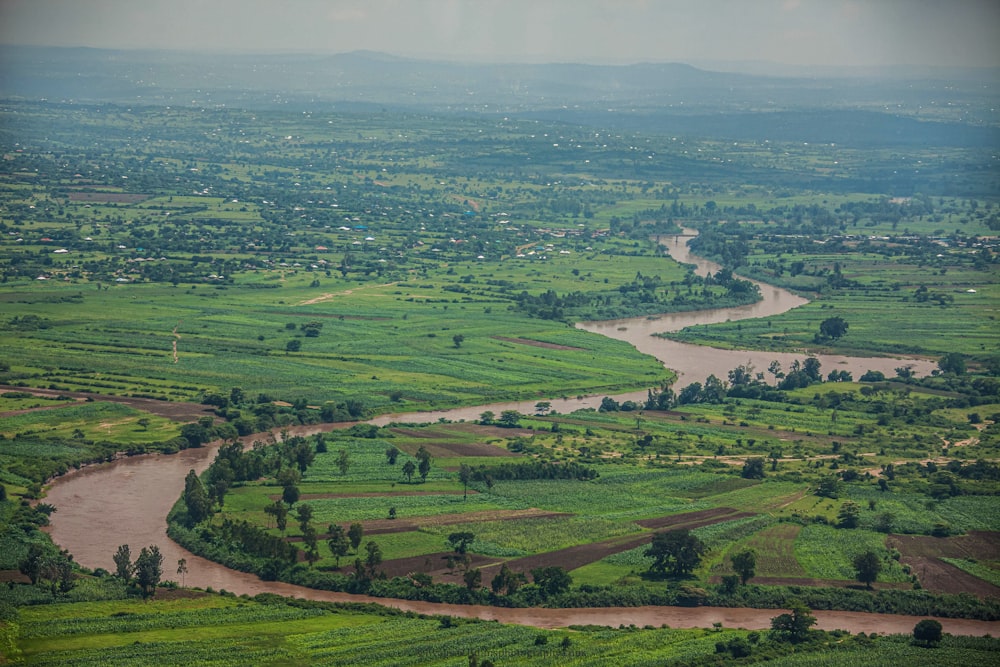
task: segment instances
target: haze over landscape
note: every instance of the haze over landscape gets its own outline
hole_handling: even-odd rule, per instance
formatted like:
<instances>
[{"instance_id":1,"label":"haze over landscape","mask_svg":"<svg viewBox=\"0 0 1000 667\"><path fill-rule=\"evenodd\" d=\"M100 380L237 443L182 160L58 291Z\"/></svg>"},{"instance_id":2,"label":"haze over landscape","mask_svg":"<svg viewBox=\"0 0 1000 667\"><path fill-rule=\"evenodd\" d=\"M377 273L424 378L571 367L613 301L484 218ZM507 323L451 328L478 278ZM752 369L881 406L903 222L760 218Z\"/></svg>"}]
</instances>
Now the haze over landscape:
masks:
<instances>
[{"instance_id":1,"label":"haze over landscape","mask_svg":"<svg viewBox=\"0 0 1000 667\"><path fill-rule=\"evenodd\" d=\"M989 665L1000 657L1000 60L1000 2L974 0L0 0L0 665L121 665L626 666L797 665Z\"/></svg>"},{"instance_id":2,"label":"haze over landscape","mask_svg":"<svg viewBox=\"0 0 1000 667\"><path fill-rule=\"evenodd\" d=\"M484 62L578 62L596 64L647 62L724 63L762 63L831 67L880 67L898 65L958 67L997 67L1000 63L1000 4L989 0L882 0L874 3L855 0L492 0L291 0L285 3L268 0L143 0L4 0L0 5L0 43L48 46L82 46L113 49L156 49L262 53L285 52L340 53L358 50L380 51L401 56Z\"/></svg>"}]
</instances>

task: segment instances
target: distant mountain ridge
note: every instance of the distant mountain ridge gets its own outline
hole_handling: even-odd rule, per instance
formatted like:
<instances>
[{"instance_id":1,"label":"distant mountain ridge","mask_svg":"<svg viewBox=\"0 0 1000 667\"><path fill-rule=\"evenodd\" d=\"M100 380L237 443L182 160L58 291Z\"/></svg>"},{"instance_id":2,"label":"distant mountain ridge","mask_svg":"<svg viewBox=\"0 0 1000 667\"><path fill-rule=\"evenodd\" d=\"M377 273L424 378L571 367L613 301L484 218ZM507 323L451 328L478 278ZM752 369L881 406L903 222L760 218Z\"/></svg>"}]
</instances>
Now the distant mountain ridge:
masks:
<instances>
[{"instance_id":1,"label":"distant mountain ridge","mask_svg":"<svg viewBox=\"0 0 1000 667\"><path fill-rule=\"evenodd\" d=\"M289 54L252 55L7 46L0 46L0 97L57 101L258 106L317 105L355 103L454 111L499 112L569 108L606 110L610 108L669 109L676 114L701 110L750 111L829 107L866 108L888 98L912 105L950 97L987 96L996 99L996 80L988 81L990 71L968 70L970 81L904 79L781 77L705 70L681 63L641 63L629 65L545 64L490 64L411 59L377 52L360 51L331 55Z\"/></svg>"}]
</instances>

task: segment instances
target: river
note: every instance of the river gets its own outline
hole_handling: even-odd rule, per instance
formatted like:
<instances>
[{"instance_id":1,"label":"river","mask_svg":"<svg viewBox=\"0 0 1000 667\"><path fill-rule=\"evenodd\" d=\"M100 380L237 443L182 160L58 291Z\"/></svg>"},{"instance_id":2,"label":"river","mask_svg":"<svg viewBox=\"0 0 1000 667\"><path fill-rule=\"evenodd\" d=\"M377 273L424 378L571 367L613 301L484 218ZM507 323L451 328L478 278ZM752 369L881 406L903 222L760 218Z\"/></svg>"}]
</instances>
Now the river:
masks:
<instances>
[{"instance_id":1,"label":"river","mask_svg":"<svg viewBox=\"0 0 1000 667\"><path fill-rule=\"evenodd\" d=\"M767 629L775 610L650 607L579 609L511 609L405 601L327 592L276 582L263 582L255 576L238 572L191 554L166 537L166 515L183 488L183 480L189 470L203 471L213 459L216 447L210 446L169 455L144 455L83 468L56 479L49 489L45 500L56 508L49 531L56 543L71 552L78 563L91 568L114 569L112 557L119 544L129 544L133 553L150 544L158 545L165 558L164 578L182 579L174 573L179 558L186 559L188 570L182 581L186 585L252 595L263 592L328 601L372 602L418 613L473 617L549 628L580 624L692 627L710 627L718 621L727 627ZM580 324L581 328L630 342L682 374L678 387L713 373L723 379L729 369L748 361L761 368L782 355L723 351L654 338L649 333L677 330L689 325L776 314L806 302L788 291L761 284L763 301L749 306L712 311L665 315L657 319L644 318ZM908 634L918 617L817 611L818 628ZM381 416L374 423L475 419L485 410L498 412L508 408L531 413L535 402L520 402L425 413ZM872 367L889 372L901 363L898 359L856 359L822 356L823 367L836 365L858 373ZM946 633L979 635L1000 633L1000 624L958 619L940 619ZM700 271L714 271L718 268L687 253L686 236L660 239L678 261L698 264ZM584 399L553 399L553 408L562 412L600 404L601 396ZM929 371L929 362L910 360L921 374ZM645 391L615 397L645 400ZM300 428L304 433L331 426Z\"/></svg>"}]
</instances>

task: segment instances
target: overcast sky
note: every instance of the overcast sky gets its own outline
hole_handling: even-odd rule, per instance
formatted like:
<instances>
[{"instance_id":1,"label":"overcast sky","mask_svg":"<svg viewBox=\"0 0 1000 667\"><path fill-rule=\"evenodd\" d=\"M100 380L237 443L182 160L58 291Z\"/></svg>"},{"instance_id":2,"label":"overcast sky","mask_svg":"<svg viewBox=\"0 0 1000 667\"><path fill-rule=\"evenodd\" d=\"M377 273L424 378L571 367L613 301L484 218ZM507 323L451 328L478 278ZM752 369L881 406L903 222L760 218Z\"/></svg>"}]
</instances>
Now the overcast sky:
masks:
<instances>
[{"instance_id":1,"label":"overcast sky","mask_svg":"<svg viewBox=\"0 0 1000 667\"><path fill-rule=\"evenodd\" d=\"M805 65L875 66L902 64L958 66L1000 66L1000 0L0 0L0 43L15 44L251 52L307 52L336 53L364 49L406 56L463 60L608 63L653 62L761 61Z\"/></svg>"}]
</instances>

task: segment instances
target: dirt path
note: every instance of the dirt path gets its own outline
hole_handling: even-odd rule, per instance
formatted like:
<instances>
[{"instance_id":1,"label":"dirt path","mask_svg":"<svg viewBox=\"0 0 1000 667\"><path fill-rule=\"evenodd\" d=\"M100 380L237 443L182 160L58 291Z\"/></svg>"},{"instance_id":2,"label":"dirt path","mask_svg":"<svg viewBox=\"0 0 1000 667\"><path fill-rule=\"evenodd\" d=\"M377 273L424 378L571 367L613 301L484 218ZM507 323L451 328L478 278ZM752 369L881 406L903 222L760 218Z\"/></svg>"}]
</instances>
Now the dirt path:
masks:
<instances>
[{"instance_id":1,"label":"dirt path","mask_svg":"<svg viewBox=\"0 0 1000 667\"><path fill-rule=\"evenodd\" d=\"M182 322L180 320L171 332L174 337L172 343L173 363L178 363L178 349L177 351L178 342L181 337L177 332L177 330Z\"/></svg>"},{"instance_id":2,"label":"dirt path","mask_svg":"<svg viewBox=\"0 0 1000 667\"><path fill-rule=\"evenodd\" d=\"M335 293L326 293L317 297L299 302L296 306L314 305L320 303L330 300L338 296L345 296L350 295L357 291L364 289L370 289L380 287L388 287L397 284L395 281L391 283L376 285L366 285L350 289Z\"/></svg>"}]
</instances>

